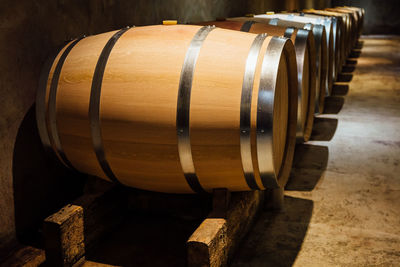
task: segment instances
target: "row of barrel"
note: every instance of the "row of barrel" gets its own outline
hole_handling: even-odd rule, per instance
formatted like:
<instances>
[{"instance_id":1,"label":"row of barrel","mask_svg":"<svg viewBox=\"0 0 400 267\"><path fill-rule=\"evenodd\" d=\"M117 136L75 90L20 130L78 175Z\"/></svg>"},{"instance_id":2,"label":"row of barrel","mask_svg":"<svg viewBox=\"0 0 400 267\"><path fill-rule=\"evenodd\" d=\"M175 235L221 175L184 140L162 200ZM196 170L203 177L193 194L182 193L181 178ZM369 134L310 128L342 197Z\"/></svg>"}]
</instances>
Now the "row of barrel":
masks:
<instances>
[{"instance_id":1,"label":"row of barrel","mask_svg":"<svg viewBox=\"0 0 400 267\"><path fill-rule=\"evenodd\" d=\"M283 187L289 177L296 143L307 141L310 137L315 113L323 113L325 95L331 95L333 84L362 30L364 9L352 7L337 7L324 10L305 10L301 13L264 14L199 23L195 25L160 25L126 28L116 31L76 39L69 42L48 60L43 68L37 93L36 114L39 133L45 149L60 160L64 165L74 170L140 189L171 193L205 193L217 188L226 188L231 191L241 191Z\"/></svg>"}]
</instances>

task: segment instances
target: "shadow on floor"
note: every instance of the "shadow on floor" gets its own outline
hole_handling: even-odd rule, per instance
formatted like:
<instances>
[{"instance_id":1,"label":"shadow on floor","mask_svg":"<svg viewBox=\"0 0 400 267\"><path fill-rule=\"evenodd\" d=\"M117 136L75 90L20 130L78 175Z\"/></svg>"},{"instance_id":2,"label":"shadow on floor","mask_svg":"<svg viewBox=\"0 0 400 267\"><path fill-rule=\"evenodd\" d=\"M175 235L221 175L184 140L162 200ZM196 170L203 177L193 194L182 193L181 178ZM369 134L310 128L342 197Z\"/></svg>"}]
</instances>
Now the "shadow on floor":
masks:
<instances>
[{"instance_id":1,"label":"shadow on floor","mask_svg":"<svg viewBox=\"0 0 400 267\"><path fill-rule=\"evenodd\" d=\"M353 58L351 60L349 57L346 61L346 65L356 65L358 62L358 60Z\"/></svg>"},{"instance_id":2,"label":"shadow on floor","mask_svg":"<svg viewBox=\"0 0 400 267\"><path fill-rule=\"evenodd\" d=\"M336 131L338 123L338 120L334 118L327 118L317 117L314 119L314 123L310 141L330 141L333 137Z\"/></svg>"},{"instance_id":3,"label":"shadow on floor","mask_svg":"<svg viewBox=\"0 0 400 267\"><path fill-rule=\"evenodd\" d=\"M190 221L168 216L143 214L139 212L129 214L117 230L100 241L96 247L86 255L86 260L98 263L122 266L186 266L186 241L195 230L201 222L201 220Z\"/></svg>"},{"instance_id":4,"label":"shadow on floor","mask_svg":"<svg viewBox=\"0 0 400 267\"><path fill-rule=\"evenodd\" d=\"M288 267L293 265L300 250L309 225L313 209L313 202L310 200L285 196L284 200L285 210L283 213L275 213L266 211L262 211L254 226L242 243L232 261L232 266L277 266Z\"/></svg>"},{"instance_id":5,"label":"shadow on floor","mask_svg":"<svg viewBox=\"0 0 400 267\"><path fill-rule=\"evenodd\" d=\"M358 49L362 49L364 45L364 41L360 40L362 41L359 40L356 45L355 48Z\"/></svg>"},{"instance_id":6,"label":"shadow on floor","mask_svg":"<svg viewBox=\"0 0 400 267\"><path fill-rule=\"evenodd\" d=\"M344 104L344 98L340 96L327 96L329 97L325 97L325 105L324 109L323 114L338 114L342 108Z\"/></svg>"},{"instance_id":7,"label":"shadow on floor","mask_svg":"<svg viewBox=\"0 0 400 267\"><path fill-rule=\"evenodd\" d=\"M338 75L337 82L350 82L353 78L353 74L349 73L341 73Z\"/></svg>"},{"instance_id":8,"label":"shadow on floor","mask_svg":"<svg viewBox=\"0 0 400 267\"><path fill-rule=\"evenodd\" d=\"M345 65L344 67L343 65L342 72L345 73L350 73L354 72L355 68L356 70L356 65Z\"/></svg>"},{"instance_id":9,"label":"shadow on floor","mask_svg":"<svg viewBox=\"0 0 400 267\"><path fill-rule=\"evenodd\" d=\"M350 58L358 58L360 57L362 52L361 49L353 49L350 54L349 57Z\"/></svg>"},{"instance_id":10,"label":"shadow on floor","mask_svg":"<svg viewBox=\"0 0 400 267\"><path fill-rule=\"evenodd\" d=\"M349 88L349 84L345 83L334 83L332 90L332 96L344 96L348 94Z\"/></svg>"},{"instance_id":11,"label":"shadow on floor","mask_svg":"<svg viewBox=\"0 0 400 267\"><path fill-rule=\"evenodd\" d=\"M40 140L36 124L35 106L32 106L25 116L19 128L14 148L13 161L13 184L15 216L15 222L17 237L21 243L38 247L42 246L40 229L44 218L51 214L82 193L86 176L76 174L68 170L58 162L52 160L45 152Z\"/></svg>"},{"instance_id":12,"label":"shadow on floor","mask_svg":"<svg viewBox=\"0 0 400 267\"><path fill-rule=\"evenodd\" d=\"M293 191L312 191L322 176L324 171L326 170L329 154L328 147L324 146L304 144L300 144L296 146L292 170L287 184L284 190Z\"/></svg>"}]
</instances>

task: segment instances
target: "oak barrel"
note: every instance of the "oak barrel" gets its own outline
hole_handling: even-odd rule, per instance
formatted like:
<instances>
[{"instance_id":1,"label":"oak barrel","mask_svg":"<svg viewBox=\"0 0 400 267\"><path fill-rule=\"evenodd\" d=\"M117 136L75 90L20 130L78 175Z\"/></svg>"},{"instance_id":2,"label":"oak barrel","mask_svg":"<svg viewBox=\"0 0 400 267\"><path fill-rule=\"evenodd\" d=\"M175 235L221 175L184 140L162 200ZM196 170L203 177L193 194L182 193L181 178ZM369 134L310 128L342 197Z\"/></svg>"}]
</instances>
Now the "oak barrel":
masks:
<instances>
[{"instance_id":1,"label":"oak barrel","mask_svg":"<svg viewBox=\"0 0 400 267\"><path fill-rule=\"evenodd\" d=\"M301 29L305 29L309 30L313 32L315 43L316 57L316 88L315 109L315 113L322 113L324 108L324 101L326 93L326 81L328 73L328 52L326 39L326 35L324 26L319 25L315 25L308 23L302 23L277 19L268 18L268 15L256 15L252 19L260 23L262 23L279 26L286 27L293 27ZM230 18L230 20L239 20L244 18Z\"/></svg>"},{"instance_id":2,"label":"oak barrel","mask_svg":"<svg viewBox=\"0 0 400 267\"><path fill-rule=\"evenodd\" d=\"M360 19L357 11L356 10L352 10L344 7L337 7L333 8L327 8L326 10L332 11L345 14L349 16L350 20L351 38L351 42L352 48L355 46L359 37L360 31L359 27L360 25Z\"/></svg>"},{"instance_id":3,"label":"oak barrel","mask_svg":"<svg viewBox=\"0 0 400 267\"><path fill-rule=\"evenodd\" d=\"M345 54L346 58L350 53L353 46L353 41L354 37L353 35L352 24L350 14L344 12L340 12L336 10L331 10L327 9L322 12L327 15L342 17L345 27L345 39L346 49Z\"/></svg>"},{"instance_id":4,"label":"oak barrel","mask_svg":"<svg viewBox=\"0 0 400 267\"><path fill-rule=\"evenodd\" d=\"M335 69L335 51L333 26L329 19L313 18L298 15L294 13L277 13L279 14L267 15L266 16L271 19L276 18L280 20L297 22L306 24L310 23L314 25L322 25L325 29L327 48L327 76L325 82L326 95L330 95L335 77L336 74Z\"/></svg>"},{"instance_id":5,"label":"oak barrel","mask_svg":"<svg viewBox=\"0 0 400 267\"><path fill-rule=\"evenodd\" d=\"M69 42L43 70L37 95L37 121L40 134L44 146L55 153L65 165L76 170L140 189L172 193L195 193L210 192L215 188L226 188L232 191L238 191L282 187L287 181L291 167L296 139L297 93L295 51L292 43L288 39L228 30L205 26L174 25L170 26L157 25L124 29L87 37Z\"/></svg>"},{"instance_id":6,"label":"oak barrel","mask_svg":"<svg viewBox=\"0 0 400 267\"><path fill-rule=\"evenodd\" d=\"M350 47L351 47L350 42L350 37L349 24L348 17L346 14L335 12L324 10L306 9L308 10L303 10L304 13L318 15L326 17L335 17L338 21L340 23L341 29L342 48L341 51L341 67L345 64L348 54Z\"/></svg>"},{"instance_id":7,"label":"oak barrel","mask_svg":"<svg viewBox=\"0 0 400 267\"><path fill-rule=\"evenodd\" d=\"M335 54L334 57L335 57L334 80L335 82L340 72L343 60L342 58L343 54L343 50L345 46L343 35L344 34L343 27L343 22L341 18L340 17L332 16L326 16L320 15L304 12L300 13L295 13L297 14L306 17L317 19L323 19L325 24L330 24L332 25L333 35L333 42Z\"/></svg>"},{"instance_id":8,"label":"oak barrel","mask_svg":"<svg viewBox=\"0 0 400 267\"><path fill-rule=\"evenodd\" d=\"M354 7L348 6L344 6L340 8L342 8L350 10L355 11L358 17L358 21L357 19L358 25L357 24L358 31L358 36L359 38L362 32L364 22L365 10L364 8Z\"/></svg>"},{"instance_id":9,"label":"oak barrel","mask_svg":"<svg viewBox=\"0 0 400 267\"><path fill-rule=\"evenodd\" d=\"M291 39L294 44L296 53L297 69L299 73L297 76L298 86L298 110L297 131L296 135L298 142L304 142L309 140L313 125L315 104L315 94L316 78L314 74L316 70L315 59L315 49L313 33L307 30L285 27L276 26L263 23L258 23L251 18L247 18L250 20L241 21L225 20L202 22L197 25L214 25L218 27L226 29L237 30L258 34L265 33L274 36L283 36Z\"/></svg>"}]
</instances>

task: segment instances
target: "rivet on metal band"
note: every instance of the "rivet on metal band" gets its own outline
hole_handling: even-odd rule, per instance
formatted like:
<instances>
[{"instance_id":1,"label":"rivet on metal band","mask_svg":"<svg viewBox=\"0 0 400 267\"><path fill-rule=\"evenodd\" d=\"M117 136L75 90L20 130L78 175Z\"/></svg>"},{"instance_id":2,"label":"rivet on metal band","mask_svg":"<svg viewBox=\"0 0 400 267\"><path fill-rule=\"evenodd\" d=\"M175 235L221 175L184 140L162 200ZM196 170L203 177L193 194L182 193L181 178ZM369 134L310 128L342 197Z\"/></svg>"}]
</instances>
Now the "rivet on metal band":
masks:
<instances>
[{"instance_id":1,"label":"rivet on metal band","mask_svg":"<svg viewBox=\"0 0 400 267\"><path fill-rule=\"evenodd\" d=\"M272 141L273 135L273 115L274 99L276 87L277 69L273 66L279 66L279 62L282 54L283 44L288 40L285 38L281 38L273 37L268 46L262 63L257 108L257 157L259 170L262 183L265 188L275 188L279 187L276 175L275 175L273 163L273 145Z\"/></svg>"},{"instance_id":2,"label":"rivet on metal band","mask_svg":"<svg viewBox=\"0 0 400 267\"><path fill-rule=\"evenodd\" d=\"M48 110L50 133L52 135L48 136L53 140L53 143L56 149L58 154L65 165L74 170L74 168L71 163L67 158L62 147L60 139L58 132L57 122L56 105L57 92L58 88L58 84L62 67L68 55L72 49L82 38L79 38L71 43L64 51L60 57L55 68L51 82L49 95L48 106Z\"/></svg>"},{"instance_id":3,"label":"rivet on metal band","mask_svg":"<svg viewBox=\"0 0 400 267\"><path fill-rule=\"evenodd\" d=\"M290 27L286 28L286 29L284 33L284 37L289 38L287 39L291 39L291 38L295 30L295 28L293 27Z\"/></svg>"},{"instance_id":4,"label":"rivet on metal band","mask_svg":"<svg viewBox=\"0 0 400 267\"><path fill-rule=\"evenodd\" d=\"M250 29L255 22L256 21L245 21L242 26L240 30L240 31L245 32L249 32L250 30Z\"/></svg>"},{"instance_id":5,"label":"rivet on metal band","mask_svg":"<svg viewBox=\"0 0 400 267\"><path fill-rule=\"evenodd\" d=\"M188 184L194 192L201 193L207 193L202 187L196 174L191 150L189 120L191 90L195 66L203 43L207 36L215 27L205 26L200 28L193 38L186 53L180 76L177 104L176 125L177 134L178 150L181 165L183 172Z\"/></svg>"},{"instance_id":6,"label":"rivet on metal band","mask_svg":"<svg viewBox=\"0 0 400 267\"><path fill-rule=\"evenodd\" d=\"M109 40L106 44L101 53L97 62L92 81L89 109L88 113L89 115L91 132L93 147L98 161L102 169L109 179L115 182L119 183L110 166L106 158L103 142L100 121L100 104L101 92L103 77L106 65L110 54L115 44L121 36L124 33L129 30L129 26L115 33Z\"/></svg>"},{"instance_id":7,"label":"rivet on metal band","mask_svg":"<svg viewBox=\"0 0 400 267\"><path fill-rule=\"evenodd\" d=\"M250 189L255 190L260 189L256 182L254 175L254 171L252 159L251 146L251 107L254 78L257 65L257 62L261 48L267 35L265 34L258 34L255 38L250 48L246 62L243 80L242 89L240 111L240 146L242 166L246 182Z\"/></svg>"}]
</instances>

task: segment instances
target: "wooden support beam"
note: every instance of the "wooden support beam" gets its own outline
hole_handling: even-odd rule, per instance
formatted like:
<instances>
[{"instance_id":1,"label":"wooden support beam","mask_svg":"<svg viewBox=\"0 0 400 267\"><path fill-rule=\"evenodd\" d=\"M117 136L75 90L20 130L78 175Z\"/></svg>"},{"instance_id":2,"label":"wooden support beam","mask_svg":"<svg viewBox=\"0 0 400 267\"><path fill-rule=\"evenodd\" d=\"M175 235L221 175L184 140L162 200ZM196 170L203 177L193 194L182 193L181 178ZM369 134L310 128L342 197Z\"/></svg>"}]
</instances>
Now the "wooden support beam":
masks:
<instances>
[{"instance_id":1,"label":"wooden support beam","mask_svg":"<svg viewBox=\"0 0 400 267\"><path fill-rule=\"evenodd\" d=\"M126 194L123 193L124 188L117 186L111 186L99 191L85 194L71 204L67 205L59 211L45 219L43 226L43 230L46 259L46 263L50 266L72 266L83 258L88 248L92 247L104 234L110 231L119 224L122 220L127 207Z\"/></svg>"},{"instance_id":2,"label":"wooden support beam","mask_svg":"<svg viewBox=\"0 0 400 267\"><path fill-rule=\"evenodd\" d=\"M245 236L253 222L264 200L264 191L243 192L230 194L227 190L221 189L213 191L213 209L208 218L204 220L187 241L187 259L189 267L196 266L226 266L231 258L241 239Z\"/></svg>"},{"instance_id":3,"label":"wooden support beam","mask_svg":"<svg viewBox=\"0 0 400 267\"><path fill-rule=\"evenodd\" d=\"M46 262L51 266L71 266L74 264L85 255L84 232L83 208L79 206L70 204L66 206L58 212L46 218L43 228L45 239Z\"/></svg>"},{"instance_id":4,"label":"wooden support beam","mask_svg":"<svg viewBox=\"0 0 400 267\"><path fill-rule=\"evenodd\" d=\"M30 246L19 245L13 252L12 254L8 256L5 260L0 262L0 266L27 267L33 267L42 266L42 265L45 261L45 254L43 250Z\"/></svg>"}]
</instances>

